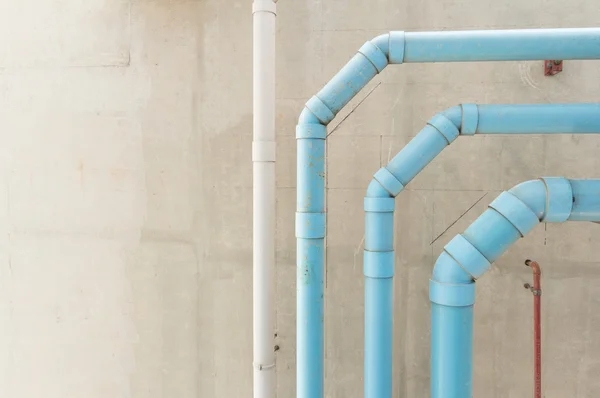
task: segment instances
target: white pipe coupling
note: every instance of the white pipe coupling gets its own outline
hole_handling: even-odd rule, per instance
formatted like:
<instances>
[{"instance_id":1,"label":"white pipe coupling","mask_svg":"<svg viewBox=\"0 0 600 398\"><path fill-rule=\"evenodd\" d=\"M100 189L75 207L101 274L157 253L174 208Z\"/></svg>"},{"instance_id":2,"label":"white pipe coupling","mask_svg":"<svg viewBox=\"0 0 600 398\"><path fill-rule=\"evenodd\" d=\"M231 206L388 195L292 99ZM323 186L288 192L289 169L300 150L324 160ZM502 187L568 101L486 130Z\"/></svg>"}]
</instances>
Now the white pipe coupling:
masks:
<instances>
[{"instance_id":1,"label":"white pipe coupling","mask_svg":"<svg viewBox=\"0 0 600 398\"><path fill-rule=\"evenodd\" d=\"M252 162L276 162L276 143L273 141L254 141L252 144Z\"/></svg>"},{"instance_id":2,"label":"white pipe coupling","mask_svg":"<svg viewBox=\"0 0 600 398\"><path fill-rule=\"evenodd\" d=\"M259 12L267 12L276 15L276 1L270 0L255 0L253 1L252 12L253 14Z\"/></svg>"}]
</instances>

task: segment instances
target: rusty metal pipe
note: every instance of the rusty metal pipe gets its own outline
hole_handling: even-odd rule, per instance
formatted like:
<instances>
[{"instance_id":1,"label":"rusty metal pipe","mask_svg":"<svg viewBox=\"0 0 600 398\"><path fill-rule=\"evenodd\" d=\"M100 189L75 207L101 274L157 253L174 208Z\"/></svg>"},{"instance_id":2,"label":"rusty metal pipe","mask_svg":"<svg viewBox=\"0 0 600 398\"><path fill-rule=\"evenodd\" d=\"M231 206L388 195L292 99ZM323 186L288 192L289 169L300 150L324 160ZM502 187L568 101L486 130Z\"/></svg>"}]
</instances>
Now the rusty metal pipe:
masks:
<instances>
[{"instance_id":1,"label":"rusty metal pipe","mask_svg":"<svg viewBox=\"0 0 600 398\"><path fill-rule=\"evenodd\" d=\"M533 286L525 284L526 288L530 289L533 294L534 300L534 398L542 398L541 373L541 296L542 292L541 287L541 270L539 265L537 262L530 260L526 260L524 265L531 267L533 274Z\"/></svg>"}]
</instances>

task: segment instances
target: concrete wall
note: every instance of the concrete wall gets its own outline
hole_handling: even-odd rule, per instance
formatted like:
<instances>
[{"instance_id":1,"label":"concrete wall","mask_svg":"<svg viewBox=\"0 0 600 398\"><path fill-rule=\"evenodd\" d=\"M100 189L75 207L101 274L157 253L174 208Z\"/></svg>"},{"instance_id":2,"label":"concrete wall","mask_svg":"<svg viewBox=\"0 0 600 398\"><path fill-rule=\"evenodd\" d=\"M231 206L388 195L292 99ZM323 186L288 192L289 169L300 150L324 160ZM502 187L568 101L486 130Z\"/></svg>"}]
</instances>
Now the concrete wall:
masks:
<instances>
[{"instance_id":1,"label":"concrete wall","mask_svg":"<svg viewBox=\"0 0 600 398\"><path fill-rule=\"evenodd\" d=\"M0 5L0 387L4 398L172 398L251 397L251 1L124 0L48 1L21 0ZM566 62L564 73L550 79L543 76L540 63L406 65L387 68L331 125L353 112L328 139L328 237L326 307L326 396L361 397L363 327L362 262L363 222L362 197L372 174L392 156L438 111L461 102L493 103L599 101L600 62ZM279 1L277 115L278 151L277 293L278 397L295 396L295 242L293 228L295 201L295 119L304 104L357 50L363 42L386 30L594 26L600 15L600 3L590 0L429 1L285 0ZM546 398L600 396L600 314L600 250L598 225L543 225L509 251L479 283L475 335L475 396L504 398L529 396L532 388L531 295L521 286L531 278L522 260L533 257L543 265L544 379ZM476 218L499 192L536 176L598 177L600 137L496 137L461 138L408 186L398 199L395 310L395 397L423 397L428 395L429 305L426 280L443 245Z\"/></svg>"}]
</instances>

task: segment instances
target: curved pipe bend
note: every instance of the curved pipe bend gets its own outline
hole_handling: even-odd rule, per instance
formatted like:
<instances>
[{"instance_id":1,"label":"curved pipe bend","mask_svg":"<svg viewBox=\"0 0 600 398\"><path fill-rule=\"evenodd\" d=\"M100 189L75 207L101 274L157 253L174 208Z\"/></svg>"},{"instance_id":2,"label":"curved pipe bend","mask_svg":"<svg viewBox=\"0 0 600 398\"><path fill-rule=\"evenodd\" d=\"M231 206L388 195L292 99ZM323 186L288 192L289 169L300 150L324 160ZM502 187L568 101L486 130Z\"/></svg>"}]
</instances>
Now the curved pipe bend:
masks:
<instances>
[{"instance_id":1,"label":"curved pipe bend","mask_svg":"<svg viewBox=\"0 0 600 398\"><path fill-rule=\"evenodd\" d=\"M490 268L492 263L515 241L529 233L539 222L563 222L570 218L574 199L570 181L563 178L542 178L524 182L501 194L490 204L488 208L463 234L459 234L447 244L434 267L432 280L441 283L469 283L478 278ZM482 242L482 238L496 241L496 244ZM501 233L493 234L493 230ZM468 280L464 275L469 275Z\"/></svg>"},{"instance_id":2,"label":"curved pipe bend","mask_svg":"<svg viewBox=\"0 0 600 398\"><path fill-rule=\"evenodd\" d=\"M548 29L444 32L390 32L365 43L355 55L319 92L308 101L300 116L296 131L297 145L297 207L296 222L297 252L297 397L323 397L323 277L325 222L325 153L326 127L346 104L389 64L416 62L455 62L566 59L600 59L600 28L587 29ZM600 132L600 118L593 120L589 115L599 115L598 106L582 118L573 121L574 113L570 108L558 113L556 107L546 105L542 108L532 106L516 109L508 105L489 108L488 117L483 118L485 106L465 105L439 113L392 161L370 186L365 203L370 225L386 226L372 228L370 232L379 234L375 240L365 236L365 256L369 256L369 264L387 264L366 269L371 279L379 284L386 284L385 295L377 295L377 300L385 300L379 304L390 305L391 277L393 273L393 196L397 195L411 179L460 134L491 133L576 133ZM375 387L368 396L391 396L391 383L387 382L381 388ZM375 341L391 341L391 334L373 334ZM385 371L370 373L391 380L391 373ZM373 358L382 356L389 351L379 346ZM391 324L386 317L380 320L386 331ZM371 284L375 293L380 289ZM566 119L568 124L556 122ZM373 385L381 385L376 379ZM526 132L519 129L524 125Z\"/></svg>"},{"instance_id":3,"label":"curved pipe bend","mask_svg":"<svg viewBox=\"0 0 600 398\"><path fill-rule=\"evenodd\" d=\"M522 183L501 194L489 205L488 209L467 228L464 233L456 236L447 244L436 262L430 282L431 320L431 398L452 397L472 397L473 306L475 301L475 283L507 249L541 222L588 221L600 221L600 180L570 180L563 178L542 178Z\"/></svg>"},{"instance_id":4,"label":"curved pipe bend","mask_svg":"<svg viewBox=\"0 0 600 398\"><path fill-rule=\"evenodd\" d=\"M469 284L484 274L491 266L511 245L531 231L539 222L554 223L569 221L600 221L600 180L573 180L557 177L547 177L521 183L498 196L481 216L471 224L463 234L459 234L449 242L435 264L432 279L437 284Z\"/></svg>"}]
</instances>

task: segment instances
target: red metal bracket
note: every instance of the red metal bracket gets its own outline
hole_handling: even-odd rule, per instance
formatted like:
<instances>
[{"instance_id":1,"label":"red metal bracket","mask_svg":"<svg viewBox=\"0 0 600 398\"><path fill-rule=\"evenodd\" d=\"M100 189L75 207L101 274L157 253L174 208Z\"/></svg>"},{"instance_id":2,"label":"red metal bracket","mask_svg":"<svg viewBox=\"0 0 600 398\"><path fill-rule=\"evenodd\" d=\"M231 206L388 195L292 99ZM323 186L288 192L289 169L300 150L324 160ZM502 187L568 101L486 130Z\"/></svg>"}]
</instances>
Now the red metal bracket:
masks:
<instances>
[{"instance_id":1,"label":"red metal bracket","mask_svg":"<svg viewBox=\"0 0 600 398\"><path fill-rule=\"evenodd\" d=\"M563 68L563 61L561 60L545 60L544 63L544 75L547 76L552 76L562 72Z\"/></svg>"}]
</instances>

